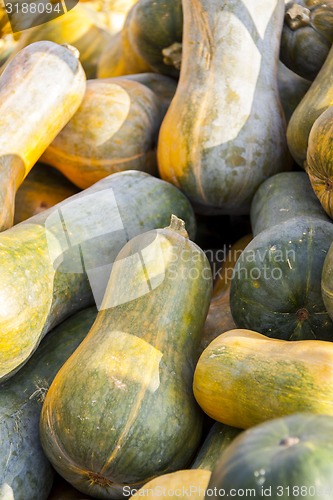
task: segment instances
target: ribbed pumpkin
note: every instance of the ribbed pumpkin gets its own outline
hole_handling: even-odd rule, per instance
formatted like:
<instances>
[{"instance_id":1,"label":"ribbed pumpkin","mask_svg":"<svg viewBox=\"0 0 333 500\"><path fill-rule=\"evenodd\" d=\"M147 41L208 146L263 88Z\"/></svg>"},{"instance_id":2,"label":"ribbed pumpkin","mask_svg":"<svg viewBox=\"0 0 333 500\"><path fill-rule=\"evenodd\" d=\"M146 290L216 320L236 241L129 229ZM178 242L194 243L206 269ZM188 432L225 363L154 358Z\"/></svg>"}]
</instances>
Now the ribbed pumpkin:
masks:
<instances>
[{"instance_id":1,"label":"ribbed pumpkin","mask_svg":"<svg viewBox=\"0 0 333 500\"><path fill-rule=\"evenodd\" d=\"M31 44L20 51L6 67L0 78L0 168L0 230L4 230L13 224L13 218L15 195L16 191L28 173L40 157L42 153L71 118L77 110L84 96L86 84L85 74L79 61L76 49L69 46L62 46L52 42L42 41Z\"/></svg>"},{"instance_id":2,"label":"ribbed pumpkin","mask_svg":"<svg viewBox=\"0 0 333 500\"><path fill-rule=\"evenodd\" d=\"M157 96L147 87L137 82L118 78L89 80L83 102L75 115L53 141L42 156L41 160L55 167L77 186L84 189L110 174L126 170L140 170L153 174L157 174L156 153L157 136L163 115L160 109Z\"/></svg>"},{"instance_id":3,"label":"ribbed pumpkin","mask_svg":"<svg viewBox=\"0 0 333 500\"><path fill-rule=\"evenodd\" d=\"M257 14L258 2L253 0L212 0L183 0L184 24L182 65L176 93L161 127L158 144L158 164L161 177L179 187L190 199L199 213L245 214L249 212L251 200L258 186L263 180L277 172L288 169L290 164L285 135L285 121L279 98L276 76L284 7L280 0L271 0L260 3L260 15Z\"/></svg>"},{"instance_id":4,"label":"ribbed pumpkin","mask_svg":"<svg viewBox=\"0 0 333 500\"><path fill-rule=\"evenodd\" d=\"M257 331L268 336L289 340L304 340L308 339L333 340L333 324L324 305L321 289L321 279L324 261L333 239L333 224L325 213L315 195L305 172L287 172L278 174L265 181L258 190L253 200L251 210L251 219L254 238L243 251L235 265L230 294L230 304L233 317L238 327Z\"/></svg>"},{"instance_id":5,"label":"ribbed pumpkin","mask_svg":"<svg viewBox=\"0 0 333 500\"><path fill-rule=\"evenodd\" d=\"M333 122L333 106L330 107L320 115L314 123L310 132L307 153L306 169L313 189L326 213L333 219L333 151L332 144Z\"/></svg>"},{"instance_id":6,"label":"ribbed pumpkin","mask_svg":"<svg viewBox=\"0 0 333 500\"><path fill-rule=\"evenodd\" d=\"M324 0L298 0L286 2L286 7L285 18L281 41L280 57L283 63L293 71L299 75L309 80L314 80L324 63L333 42L333 2Z\"/></svg>"},{"instance_id":7,"label":"ribbed pumpkin","mask_svg":"<svg viewBox=\"0 0 333 500\"><path fill-rule=\"evenodd\" d=\"M43 449L57 471L80 491L101 498L117 498L126 492L125 487L137 487L156 476L186 467L191 460L200 442L202 419L191 390L196 355L202 327L207 313L212 289L212 277L208 260L202 250L189 240L182 221L173 216L169 227L145 233L130 240L119 253L112 269L108 285L99 314L85 341L58 373L44 402L41 418L40 432Z\"/></svg>"}]
</instances>

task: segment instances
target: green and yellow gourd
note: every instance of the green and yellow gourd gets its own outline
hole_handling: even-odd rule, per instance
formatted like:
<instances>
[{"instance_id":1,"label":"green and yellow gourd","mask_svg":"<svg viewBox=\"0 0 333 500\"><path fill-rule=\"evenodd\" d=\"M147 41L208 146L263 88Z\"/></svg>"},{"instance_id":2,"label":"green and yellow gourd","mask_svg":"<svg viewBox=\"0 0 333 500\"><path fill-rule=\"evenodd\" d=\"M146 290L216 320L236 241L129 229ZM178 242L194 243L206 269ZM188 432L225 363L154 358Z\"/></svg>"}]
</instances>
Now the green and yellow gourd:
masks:
<instances>
[{"instance_id":1,"label":"green and yellow gourd","mask_svg":"<svg viewBox=\"0 0 333 500\"><path fill-rule=\"evenodd\" d=\"M271 337L287 340L309 340L313 339L333 341L333 324L324 305L321 289L321 277L325 258L333 239L333 224L325 213L315 195L305 172L285 172L272 177L264 182L258 190L253 200L251 210L251 219L254 238L243 251L235 266L230 292L230 304L233 317L237 327L253 330Z\"/></svg>"},{"instance_id":2,"label":"green and yellow gourd","mask_svg":"<svg viewBox=\"0 0 333 500\"><path fill-rule=\"evenodd\" d=\"M286 66L299 75L309 80L314 80L325 61L333 42L333 1L318 0L298 0L286 2L285 10L285 19L282 33L280 55L281 60Z\"/></svg>"},{"instance_id":3,"label":"green and yellow gourd","mask_svg":"<svg viewBox=\"0 0 333 500\"><path fill-rule=\"evenodd\" d=\"M106 43L113 38L99 18L98 13L87 7L80 2L71 10L64 15L50 21L28 29L23 31L17 44L8 62L16 55L18 51L34 42L46 40L61 44L69 44L75 47L79 52L79 58L87 78L95 78L96 76L98 61ZM42 19L45 14L41 14Z\"/></svg>"},{"instance_id":4,"label":"green and yellow gourd","mask_svg":"<svg viewBox=\"0 0 333 500\"><path fill-rule=\"evenodd\" d=\"M298 414L266 422L244 432L234 440L229 447L222 455L213 472L208 487L211 493L210 498L229 498L234 496L236 492L245 492L253 498L267 498L287 500L291 498L304 498L318 500L325 498L330 499L333 486L332 472L333 460L333 442L332 438L333 424L333 416L298 413ZM220 497L217 492L224 492Z\"/></svg>"},{"instance_id":5,"label":"green and yellow gourd","mask_svg":"<svg viewBox=\"0 0 333 500\"><path fill-rule=\"evenodd\" d=\"M17 500L46 500L51 489L54 471L42 450L39 437L39 426L40 414L45 395L54 377L62 365L78 346L88 332L96 317L98 311L94 306L78 313L54 329L43 341L37 351L22 370L11 379L4 383L0 387L0 498L13 498ZM8 490L8 497L4 494Z\"/></svg>"},{"instance_id":6,"label":"green and yellow gourd","mask_svg":"<svg viewBox=\"0 0 333 500\"><path fill-rule=\"evenodd\" d=\"M189 464L199 444L203 418L193 398L192 383L196 354L212 291L212 278L209 262L203 251L188 238L183 221L173 216L169 227L145 233L130 240L119 253L112 269L107 289L97 318L85 341L58 373L44 402L40 428L42 446L53 466L65 479L82 492L100 498L117 498L125 491L124 487L138 487L156 476L182 468Z\"/></svg>"},{"instance_id":7,"label":"green and yellow gourd","mask_svg":"<svg viewBox=\"0 0 333 500\"><path fill-rule=\"evenodd\" d=\"M33 43L20 51L6 68L0 78L0 114L1 118L0 131L0 230L4 230L12 225L16 190L47 147L75 113L83 99L86 85L86 79L78 57L76 49L46 41Z\"/></svg>"},{"instance_id":8,"label":"green and yellow gourd","mask_svg":"<svg viewBox=\"0 0 333 500\"><path fill-rule=\"evenodd\" d=\"M157 95L146 86L138 82L125 79L118 78L89 80L87 84L86 94L80 107L75 115L53 141L43 154L41 160L57 168L71 181L79 187L85 189L104 177L116 172L127 170L140 170L153 174L157 173L156 149L157 137L161 122L163 117Z\"/></svg>"},{"instance_id":9,"label":"green and yellow gourd","mask_svg":"<svg viewBox=\"0 0 333 500\"><path fill-rule=\"evenodd\" d=\"M184 23L182 63L179 82L176 93L161 127L158 144L158 164L161 177L179 187L190 199L198 212L236 214L245 214L249 212L251 201L256 189L263 180L277 172L289 169L289 157L285 136L285 121L279 97L276 75L284 9L283 3L277 0L260 2L253 0L212 1L204 0L183 0Z\"/></svg>"},{"instance_id":10,"label":"green and yellow gourd","mask_svg":"<svg viewBox=\"0 0 333 500\"><path fill-rule=\"evenodd\" d=\"M200 406L211 418L228 425L242 429L248 428L267 420L299 412L309 412L319 414L333 415L333 343L315 340L306 340L291 342L279 339L274 339L250 330L236 329L222 334L212 341L199 358L195 371L193 385L194 395Z\"/></svg>"},{"instance_id":11,"label":"green and yellow gourd","mask_svg":"<svg viewBox=\"0 0 333 500\"><path fill-rule=\"evenodd\" d=\"M58 171L41 163L37 163L25 179L17 191L15 199L15 203L14 224L21 222L51 207L69 197L80 191L71 183Z\"/></svg>"},{"instance_id":12,"label":"green and yellow gourd","mask_svg":"<svg viewBox=\"0 0 333 500\"><path fill-rule=\"evenodd\" d=\"M331 78L333 67L333 47L332 47L323 65L311 86L293 113L288 124L287 131L287 140L289 149L294 159L299 165L303 167L306 160L309 136L312 127L317 118L329 107L333 105L333 86Z\"/></svg>"},{"instance_id":13,"label":"green and yellow gourd","mask_svg":"<svg viewBox=\"0 0 333 500\"><path fill-rule=\"evenodd\" d=\"M111 266L120 248L132 237L143 232L166 224L174 212L187 221L189 233L193 235L195 224L193 212L189 202L180 192L171 185L142 172L130 171L111 175L84 191L2 233L0 237L0 272L2 277L0 291L0 381L10 378L24 364L38 346L42 337L54 326L75 312L95 302L99 305L105 289Z\"/></svg>"},{"instance_id":14,"label":"green and yellow gourd","mask_svg":"<svg viewBox=\"0 0 333 500\"><path fill-rule=\"evenodd\" d=\"M312 127L310 132L307 151L306 170L310 180L312 187L322 206L331 219L333 218L333 199L332 195L333 181L332 144L332 132L333 104L317 118Z\"/></svg>"}]
</instances>

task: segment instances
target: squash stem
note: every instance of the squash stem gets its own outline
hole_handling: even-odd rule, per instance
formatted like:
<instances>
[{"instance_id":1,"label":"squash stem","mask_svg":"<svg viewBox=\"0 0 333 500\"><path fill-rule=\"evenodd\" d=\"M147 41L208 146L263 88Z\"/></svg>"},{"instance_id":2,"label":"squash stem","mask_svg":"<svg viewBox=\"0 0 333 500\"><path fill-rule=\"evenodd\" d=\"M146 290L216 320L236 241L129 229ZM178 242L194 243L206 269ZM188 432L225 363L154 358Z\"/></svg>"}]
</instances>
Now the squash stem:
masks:
<instances>
[{"instance_id":1,"label":"squash stem","mask_svg":"<svg viewBox=\"0 0 333 500\"><path fill-rule=\"evenodd\" d=\"M179 219L176 215L172 214L171 217L170 225L166 228L178 233L184 237L187 238L189 238L188 234L185 227L185 222L181 219Z\"/></svg>"},{"instance_id":2,"label":"squash stem","mask_svg":"<svg viewBox=\"0 0 333 500\"><path fill-rule=\"evenodd\" d=\"M178 70L180 70L181 65L182 53L182 44L178 42L174 43L168 47L164 48L162 51L163 58L163 62L165 65L172 66Z\"/></svg>"},{"instance_id":3,"label":"squash stem","mask_svg":"<svg viewBox=\"0 0 333 500\"><path fill-rule=\"evenodd\" d=\"M295 3L285 12L285 21L289 28L294 31L302 27L307 26L310 24L311 11L307 8Z\"/></svg>"}]
</instances>

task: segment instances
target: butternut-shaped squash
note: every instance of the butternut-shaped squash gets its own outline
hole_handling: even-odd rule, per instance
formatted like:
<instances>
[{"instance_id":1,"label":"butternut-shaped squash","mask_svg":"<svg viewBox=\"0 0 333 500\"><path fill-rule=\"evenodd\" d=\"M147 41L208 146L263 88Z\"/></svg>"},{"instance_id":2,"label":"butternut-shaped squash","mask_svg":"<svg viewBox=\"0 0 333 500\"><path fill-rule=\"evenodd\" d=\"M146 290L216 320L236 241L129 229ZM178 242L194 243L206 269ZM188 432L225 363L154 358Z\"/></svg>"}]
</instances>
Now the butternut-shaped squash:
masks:
<instances>
[{"instance_id":1,"label":"butternut-shaped squash","mask_svg":"<svg viewBox=\"0 0 333 500\"><path fill-rule=\"evenodd\" d=\"M13 225L13 216L16 191L28 173L40 157L43 152L74 114L78 108L84 96L86 84L85 74L79 61L76 49L46 41L31 44L20 51L6 68L0 78L0 231Z\"/></svg>"},{"instance_id":2,"label":"butternut-shaped squash","mask_svg":"<svg viewBox=\"0 0 333 500\"><path fill-rule=\"evenodd\" d=\"M126 170L140 170L153 174L157 174L156 153L157 137L162 118L161 112L156 94L145 86L137 82L118 78L119 79L98 79L88 81L84 99L78 111L45 151L40 160L55 167L77 186L84 189L110 174Z\"/></svg>"},{"instance_id":3,"label":"butternut-shaped squash","mask_svg":"<svg viewBox=\"0 0 333 500\"><path fill-rule=\"evenodd\" d=\"M259 184L266 178L277 172L290 168L285 133L285 122L277 88L277 64L284 10L283 3L278 0L261 1L251 0L214 1L208 0L183 0L184 21L183 52L180 78L176 93L161 127L158 144L158 164L161 177L179 187L190 199L198 212L236 214L245 214L249 212L251 200Z\"/></svg>"},{"instance_id":4,"label":"butternut-shaped squash","mask_svg":"<svg viewBox=\"0 0 333 500\"><path fill-rule=\"evenodd\" d=\"M169 227L145 233L130 240L117 256L99 314L85 341L58 373L48 392L42 410L40 432L43 449L56 470L75 487L84 493L101 498L117 498L126 492L126 488L138 487L156 476L184 468L189 464L200 442L202 423L202 414L195 403L192 391L193 371L201 332L208 309L212 288L212 278L208 259L200 248L188 239L183 222L173 216Z\"/></svg>"},{"instance_id":5,"label":"butternut-shaped squash","mask_svg":"<svg viewBox=\"0 0 333 500\"><path fill-rule=\"evenodd\" d=\"M293 157L298 164L303 167L306 159L309 135L312 127L317 118L329 107L333 104L333 85L331 76L333 69L333 47L332 47L321 69L307 92L293 113L288 124L287 131L287 138L289 149Z\"/></svg>"},{"instance_id":6,"label":"butternut-shaped squash","mask_svg":"<svg viewBox=\"0 0 333 500\"><path fill-rule=\"evenodd\" d=\"M97 13L83 5L79 2L75 7L64 15L50 21L28 29L23 32L11 56L10 60L23 48L34 42L48 40L60 44L69 44L77 48L79 52L80 61L85 71L87 78L96 78L97 64L102 51L105 45L112 37L100 20Z\"/></svg>"},{"instance_id":7,"label":"butternut-shaped squash","mask_svg":"<svg viewBox=\"0 0 333 500\"><path fill-rule=\"evenodd\" d=\"M100 307L114 258L128 239L142 232L167 224L173 211L188 221L189 233L193 235L195 230L195 220L190 204L183 194L170 184L138 171L128 171L112 175L98 182L90 188L21 223L0 234L0 382L12 376L27 361L39 344L42 338L51 328L79 310L95 302Z\"/></svg>"},{"instance_id":8,"label":"butternut-shaped squash","mask_svg":"<svg viewBox=\"0 0 333 500\"><path fill-rule=\"evenodd\" d=\"M307 152L306 169L313 189L326 213L333 219L333 153L332 144L333 122L333 104L317 118L312 127L310 132Z\"/></svg>"},{"instance_id":9,"label":"butternut-shaped squash","mask_svg":"<svg viewBox=\"0 0 333 500\"><path fill-rule=\"evenodd\" d=\"M195 369L193 388L196 399L202 408L209 416L222 423L243 429L253 426L267 420L303 411L319 414L333 415L333 344L325 341L309 340L290 342L278 339L272 339L253 331L236 329L222 334L213 341L202 354Z\"/></svg>"},{"instance_id":10,"label":"butternut-shaped squash","mask_svg":"<svg viewBox=\"0 0 333 500\"><path fill-rule=\"evenodd\" d=\"M80 191L59 172L53 168L41 163L37 162L17 191L15 199L15 205L14 224L17 224L47 209L75 194Z\"/></svg>"}]
</instances>

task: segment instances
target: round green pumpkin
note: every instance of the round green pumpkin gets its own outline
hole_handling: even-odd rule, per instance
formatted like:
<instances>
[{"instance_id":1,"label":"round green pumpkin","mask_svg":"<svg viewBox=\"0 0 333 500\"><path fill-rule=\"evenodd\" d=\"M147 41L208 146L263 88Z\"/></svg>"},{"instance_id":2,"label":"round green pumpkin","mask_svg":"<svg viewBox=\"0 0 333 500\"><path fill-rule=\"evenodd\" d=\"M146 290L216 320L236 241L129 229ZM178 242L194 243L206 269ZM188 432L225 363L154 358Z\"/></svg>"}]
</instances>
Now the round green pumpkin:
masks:
<instances>
[{"instance_id":1,"label":"round green pumpkin","mask_svg":"<svg viewBox=\"0 0 333 500\"><path fill-rule=\"evenodd\" d=\"M300 172L278 174L264 182L257 192L251 207L251 218L254 238L245 249L235 265L230 294L230 305L232 314L237 327L253 330L273 338L288 340L333 340L333 324L324 305L321 289L321 278L324 261L333 239L333 225L324 212L312 190L307 174Z\"/></svg>"},{"instance_id":2,"label":"round green pumpkin","mask_svg":"<svg viewBox=\"0 0 333 500\"><path fill-rule=\"evenodd\" d=\"M325 415L315 415L299 413L283 418L271 420L251 428L239 435L223 453L212 474L206 493L206 499L217 498L271 498L275 500L282 499L287 500L301 498L320 500L332 498L333 486L333 417Z\"/></svg>"}]
</instances>

